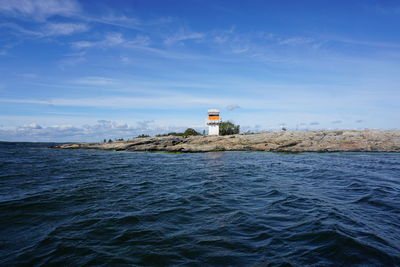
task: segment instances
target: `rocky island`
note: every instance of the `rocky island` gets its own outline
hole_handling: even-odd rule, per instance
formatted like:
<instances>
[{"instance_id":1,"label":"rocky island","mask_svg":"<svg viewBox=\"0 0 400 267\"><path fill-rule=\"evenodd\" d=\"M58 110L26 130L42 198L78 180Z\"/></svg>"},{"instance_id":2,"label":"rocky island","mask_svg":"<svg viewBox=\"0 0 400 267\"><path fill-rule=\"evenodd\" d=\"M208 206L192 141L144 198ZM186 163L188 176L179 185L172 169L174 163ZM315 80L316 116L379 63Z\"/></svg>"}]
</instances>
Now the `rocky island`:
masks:
<instances>
[{"instance_id":1,"label":"rocky island","mask_svg":"<svg viewBox=\"0 0 400 267\"><path fill-rule=\"evenodd\" d=\"M116 141L108 143L71 143L54 146L51 148L68 149L92 149L105 150L128 151L154 151L177 152L199 152L222 151L260 151L283 152L334 152L349 151L372 152L400 152L400 130L322 130L318 131L292 132L287 131L277 132L267 132L251 134L240 134L224 136L191 136L187 137L179 136L169 136L137 138L125 141Z\"/></svg>"}]
</instances>

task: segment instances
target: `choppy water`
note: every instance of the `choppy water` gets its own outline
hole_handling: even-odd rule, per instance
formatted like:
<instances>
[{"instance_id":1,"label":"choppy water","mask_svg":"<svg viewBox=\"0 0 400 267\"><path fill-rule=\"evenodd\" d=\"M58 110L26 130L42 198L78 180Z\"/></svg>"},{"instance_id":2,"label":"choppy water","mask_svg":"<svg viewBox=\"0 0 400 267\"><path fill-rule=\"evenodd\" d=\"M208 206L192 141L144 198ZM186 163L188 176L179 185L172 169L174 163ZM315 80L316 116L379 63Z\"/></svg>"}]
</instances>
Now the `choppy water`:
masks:
<instances>
[{"instance_id":1,"label":"choppy water","mask_svg":"<svg viewBox=\"0 0 400 267\"><path fill-rule=\"evenodd\" d=\"M189 154L139 153L75 150L51 150L40 144L0 144L0 265L78 265L215 266L346 266L352 265L391 266L400 265L400 154L386 153L279 154L275 153L235 152Z\"/></svg>"}]
</instances>

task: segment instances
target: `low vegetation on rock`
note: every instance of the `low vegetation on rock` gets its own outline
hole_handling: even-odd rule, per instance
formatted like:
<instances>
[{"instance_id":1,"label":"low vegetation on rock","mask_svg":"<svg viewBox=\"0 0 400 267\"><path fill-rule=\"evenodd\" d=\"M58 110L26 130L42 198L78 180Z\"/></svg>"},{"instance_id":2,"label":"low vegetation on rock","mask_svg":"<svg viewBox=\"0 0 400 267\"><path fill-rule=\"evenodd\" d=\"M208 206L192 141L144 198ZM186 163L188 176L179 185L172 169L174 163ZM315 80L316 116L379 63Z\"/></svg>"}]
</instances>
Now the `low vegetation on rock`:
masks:
<instances>
[{"instance_id":1,"label":"low vegetation on rock","mask_svg":"<svg viewBox=\"0 0 400 267\"><path fill-rule=\"evenodd\" d=\"M137 138L146 138L150 136L145 134L141 134L136 137Z\"/></svg>"}]
</instances>

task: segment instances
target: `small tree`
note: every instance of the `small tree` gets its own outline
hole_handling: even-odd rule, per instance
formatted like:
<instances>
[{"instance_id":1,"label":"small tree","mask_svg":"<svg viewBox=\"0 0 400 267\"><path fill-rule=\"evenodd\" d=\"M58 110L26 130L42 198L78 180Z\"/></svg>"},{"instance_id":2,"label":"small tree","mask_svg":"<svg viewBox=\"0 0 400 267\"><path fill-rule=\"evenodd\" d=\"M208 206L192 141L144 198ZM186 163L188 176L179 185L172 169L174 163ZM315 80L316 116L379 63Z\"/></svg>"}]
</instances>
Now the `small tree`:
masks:
<instances>
[{"instance_id":1,"label":"small tree","mask_svg":"<svg viewBox=\"0 0 400 267\"><path fill-rule=\"evenodd\" d=\"M143 134L139 135L135 138L144 138L149 137L149 135Z\"/></svg>"},{"instance_id":2,"label":"small tree","mask_svg":"<svg viewBox=\"0 0 400 267\"><path fill-rule=\"evenodd\" d=\"M219 127L219 134L222 135L228 135L239 134L240 130L240 126L233 123L229 121L225 122L222 122Z\"/></svg>"},{"instance_id":3,"label":"small tree","mask_svg":"<svg viewBox=\"0 0 400 267\"><path fill-rule=\"evenodd\" d=\"M187 128L183 134L183 136L193 136L200 135L197 131L192 128L188 128L188 130Z\"/></svg>"}]
</instances>

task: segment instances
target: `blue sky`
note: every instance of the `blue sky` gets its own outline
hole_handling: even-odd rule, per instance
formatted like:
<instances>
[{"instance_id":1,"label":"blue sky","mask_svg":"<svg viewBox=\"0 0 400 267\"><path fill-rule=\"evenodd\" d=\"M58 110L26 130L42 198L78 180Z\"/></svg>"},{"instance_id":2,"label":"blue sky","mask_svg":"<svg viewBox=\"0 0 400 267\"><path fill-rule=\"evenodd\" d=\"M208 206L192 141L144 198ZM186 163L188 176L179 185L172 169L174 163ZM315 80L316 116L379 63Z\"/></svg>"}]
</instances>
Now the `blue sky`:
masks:
<instances>
[{"instance_id":1,"label":"blue sky","mask_svg":"<svg viewBox=\"0 0 400 267\"><path fill-rule=\"evenodd\" d=\"M219 108L223 119L240 124L243 131L278 130L281 124L292 130L335 129L362 129L367 128L400 129L400 3L396 1L205 1L142 1L12 0L0 0L0 140L17 141L97 141L106 138L125 138L144 133L151 134L182 130L190 126L200 130L204 129L207 108Z\"/></svg>"}]
</instances>

